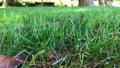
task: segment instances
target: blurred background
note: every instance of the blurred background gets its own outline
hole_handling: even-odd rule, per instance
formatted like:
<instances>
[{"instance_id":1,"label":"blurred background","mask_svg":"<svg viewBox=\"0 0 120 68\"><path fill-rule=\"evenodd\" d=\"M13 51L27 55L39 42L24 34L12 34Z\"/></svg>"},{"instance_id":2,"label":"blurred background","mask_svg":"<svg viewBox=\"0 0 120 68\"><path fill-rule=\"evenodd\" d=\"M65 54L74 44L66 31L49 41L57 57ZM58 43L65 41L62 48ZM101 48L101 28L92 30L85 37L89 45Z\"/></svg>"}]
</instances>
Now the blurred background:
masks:
<instances>
[{"instance_id":1,"label":"blurred background","mask_svg":"<svg viewBox=\"0 0 120 68\"><path fill-rule=\"evenodd\" d=\"M78 6L120 6L120 0L0 0L0 5L4 7L11 6L65 6L69 7Z\"/></svg>"}]
</instances>

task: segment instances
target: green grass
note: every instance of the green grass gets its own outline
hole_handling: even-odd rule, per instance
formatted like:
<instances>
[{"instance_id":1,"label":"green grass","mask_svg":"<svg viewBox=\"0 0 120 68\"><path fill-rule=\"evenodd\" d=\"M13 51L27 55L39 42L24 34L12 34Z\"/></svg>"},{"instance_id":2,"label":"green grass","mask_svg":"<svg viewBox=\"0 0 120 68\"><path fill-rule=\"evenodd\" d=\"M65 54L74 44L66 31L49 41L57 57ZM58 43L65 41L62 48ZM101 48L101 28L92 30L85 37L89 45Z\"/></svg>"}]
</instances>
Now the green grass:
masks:
<instances>
[{"instance_id":1,"label":"green grass","mask_svg":"<svg viewBox=\"0 0 120 68\"><path fill-rule=\"evenodd\" d=\"M119 61L120 55L120 12L120 8L116 7L74 7L70 8L64 7L30 7L26 8L22 7L15 7L13 8L1 8L0 11L0 54L2 55L15 56L25 56L26 60L24 65L21 67L26 68L40 68L38 67L45 68L88 68L88 67L92 68L94 67L103 68L108 67L106 68L120 67Z\"/></svg>"}]
</instances>

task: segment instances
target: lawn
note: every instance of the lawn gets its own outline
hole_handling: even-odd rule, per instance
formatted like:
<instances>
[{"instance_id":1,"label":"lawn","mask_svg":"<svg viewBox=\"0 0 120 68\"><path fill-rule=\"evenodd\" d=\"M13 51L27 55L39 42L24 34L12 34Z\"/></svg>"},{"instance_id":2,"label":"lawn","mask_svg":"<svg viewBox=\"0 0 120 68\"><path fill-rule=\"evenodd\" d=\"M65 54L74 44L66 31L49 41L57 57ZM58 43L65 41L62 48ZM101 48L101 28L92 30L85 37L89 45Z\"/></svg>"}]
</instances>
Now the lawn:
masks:
<instances>
[{"instance_id":1,"label":"lawn","mask_svg":"<svg viewBox=\"0 0 120 68\"><path fill-rule=\"evenodd\" d=\"M25 63L21 66L24 68L106 68L113 68L120 67L120 14L120 8L118 7L70 7L72 8L66 7L16 7L10 7L6 8L0 8L0 54L2 55L15 56L21 56L25 58Z\"/></svg>"}]
</instances>

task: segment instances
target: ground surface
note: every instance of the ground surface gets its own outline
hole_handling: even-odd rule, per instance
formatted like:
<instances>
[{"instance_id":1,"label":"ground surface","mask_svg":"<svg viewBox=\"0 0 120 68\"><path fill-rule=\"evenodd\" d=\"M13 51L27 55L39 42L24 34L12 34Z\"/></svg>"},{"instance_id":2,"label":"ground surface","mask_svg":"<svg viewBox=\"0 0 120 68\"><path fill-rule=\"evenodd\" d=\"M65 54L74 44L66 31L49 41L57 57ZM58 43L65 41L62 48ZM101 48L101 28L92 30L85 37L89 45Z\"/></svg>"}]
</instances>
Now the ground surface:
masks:
<instances>
[{"instance_id":1,"label":"ground surface","mask_svg":"<svg viewBox=\"0 0 120 68\"><path fill-rule=\"evenodd\" d=\"M18 7L9 7L7 8L1 8L0 11L0 54L2 55L15 56L20 56L25 58L25 64L22 65L23 68L29 67L28 68L81 68L89 68L87 67L94 68L105 68L105 67L109 68L116 67L120 67L119 65L120 59L119 61L120 55L120 14L120 8L116 7L74 7L70 8L66 7Z\"/></svg>"}]
</instances>

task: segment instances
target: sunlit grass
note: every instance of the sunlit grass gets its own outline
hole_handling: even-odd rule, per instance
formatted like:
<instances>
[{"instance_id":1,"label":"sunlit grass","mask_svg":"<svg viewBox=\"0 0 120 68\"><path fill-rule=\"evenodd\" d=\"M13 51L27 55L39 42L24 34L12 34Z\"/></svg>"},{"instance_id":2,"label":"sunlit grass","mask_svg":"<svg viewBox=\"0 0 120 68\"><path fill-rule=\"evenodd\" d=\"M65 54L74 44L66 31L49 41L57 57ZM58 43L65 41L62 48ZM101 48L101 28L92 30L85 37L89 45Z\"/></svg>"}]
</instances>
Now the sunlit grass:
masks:
<instances>
[{"instance_id":1,"label":"sunlit grass","mask_svg":"<svg viewBox=\"0 0 120 68\"><path fill-rule=\"evenodd\" d=\"M1 8L0 11L0 54L4 55L15 56L25 56L26 60L25 62L26 62L23 66L23 68L28 67L40 67L44 68L57 67L63 68L61 67L68 68L91 67L91 68L96 67L113 67L119 65L119 60L120 54L119 56L120 50L120 46L119 48L120 42L120 15L119 8L109 7L75 7L71 8L63 7L36 7L22 8L24 7L19 8L13 7L15 8Z\"/></svg>"}]
</instances>

